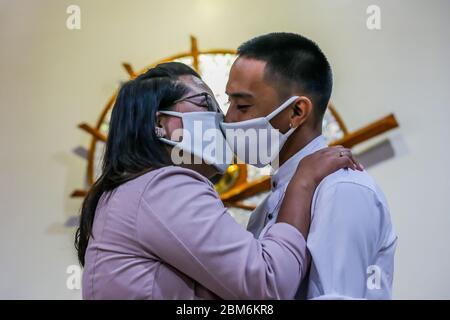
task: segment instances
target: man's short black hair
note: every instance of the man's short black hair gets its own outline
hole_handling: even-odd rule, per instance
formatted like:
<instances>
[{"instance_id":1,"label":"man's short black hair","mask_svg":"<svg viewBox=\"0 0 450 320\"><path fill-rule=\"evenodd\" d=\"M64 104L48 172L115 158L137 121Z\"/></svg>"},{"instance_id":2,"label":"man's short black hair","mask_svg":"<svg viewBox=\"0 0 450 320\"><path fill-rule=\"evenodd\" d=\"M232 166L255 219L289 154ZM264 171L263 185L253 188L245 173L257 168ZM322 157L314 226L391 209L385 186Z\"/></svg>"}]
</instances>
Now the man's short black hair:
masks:
<instances>
[{"instance_id":1,"label":"man's short black hair","mask_svg":"<svg viewBox=\"0 0 450 320\"><path fill-rule=\"evenodd\" d=\"M300 90L305 95L311 98L315 110L316 120L322 120L324 114L331 95L332 85L332 74L330 65L326 57L316 43L300 35L292 33L272 33L256 37L242 44L238 49L238 56L246 58L250 58L266 62L265 77L269 82L273 83L280 96L290 95L293 90Z\"/></svg>"}]
</instances>

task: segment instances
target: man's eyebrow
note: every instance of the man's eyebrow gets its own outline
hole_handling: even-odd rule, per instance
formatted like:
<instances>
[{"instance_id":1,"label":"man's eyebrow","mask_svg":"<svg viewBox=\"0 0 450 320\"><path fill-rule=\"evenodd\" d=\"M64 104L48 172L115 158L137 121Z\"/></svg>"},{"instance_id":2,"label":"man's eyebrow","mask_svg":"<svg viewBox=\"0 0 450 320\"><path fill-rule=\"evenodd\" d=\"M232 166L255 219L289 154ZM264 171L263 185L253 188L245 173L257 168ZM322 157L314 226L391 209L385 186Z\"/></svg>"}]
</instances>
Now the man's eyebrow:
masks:
<instances>
[{"instance_id":1,"label":"man's eyebrow","mask_svg":"<svg viewBox=\"0 0 450 320\"><path fill-rule=\"evenodd\" d=\"M250 93L246 92L231 92L233 93L226 92L226 93L229 97L238 98L251 98L254 96Z\"/></svg>"}]
</instances>

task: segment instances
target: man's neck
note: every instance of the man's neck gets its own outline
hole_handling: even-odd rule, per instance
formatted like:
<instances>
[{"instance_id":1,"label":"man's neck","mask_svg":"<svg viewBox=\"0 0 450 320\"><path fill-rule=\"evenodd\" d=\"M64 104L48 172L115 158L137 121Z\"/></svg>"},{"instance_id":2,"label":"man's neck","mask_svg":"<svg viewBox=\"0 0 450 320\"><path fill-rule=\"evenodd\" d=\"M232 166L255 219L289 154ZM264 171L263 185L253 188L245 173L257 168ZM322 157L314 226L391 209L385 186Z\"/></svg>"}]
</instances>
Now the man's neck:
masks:
<instances>
[{"instance_id":1,"label":"man's neck","mask_svg":"<svg viewBox=\"0 0 450 320\"><path fill-rule=\"evenodd\" d=\"M281 166L288 160L321 134L321 131L311 131L309 132L294 132L288 139L283 147L280 152L279 161L279 166Z\"/></svg>"}]
</instances>

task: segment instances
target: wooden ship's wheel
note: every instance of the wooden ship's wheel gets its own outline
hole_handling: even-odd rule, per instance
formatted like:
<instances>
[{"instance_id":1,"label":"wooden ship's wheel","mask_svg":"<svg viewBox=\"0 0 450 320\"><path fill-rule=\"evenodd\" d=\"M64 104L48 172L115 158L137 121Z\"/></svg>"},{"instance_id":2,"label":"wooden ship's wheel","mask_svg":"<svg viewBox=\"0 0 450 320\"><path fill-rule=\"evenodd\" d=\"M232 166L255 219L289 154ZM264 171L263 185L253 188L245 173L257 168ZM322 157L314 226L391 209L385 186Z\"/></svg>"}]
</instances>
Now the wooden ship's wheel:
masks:
<instances>
[{"instance_id":1,"label":"wooden ship's wheel","mask_svg":"<svg viewBox=\"0 0 450 320\"><path fill-rule=\"evenodd\" d=\"M229 207L234 217L244 223L248 215L248 210L253 210L270 189L270 179L268 167L260 169L244 164L235 164L229 166L226 172L215 185L216 189L225 205ZM191 36L191 51L171 56L151 64L139 72L135 72L129 63L122 64L131 79L160 63L172 61L182 62L192 67L201 75L203 79L212 89L220 105L225 107L227 100L225 90L230 68L236 57L236 51L227 49L199 50L196 38ZM342 145L349 148L399 126L392 113L358 130L350 132L334 106L330 103L323 122L323 134L331 145ZM101 159L108 133L110 116L118 91L111 96L101 112L95 126L84 123L79 124L78 127L91 135L91 141L88 153L88 158L86 178L86 188L75 190L70 196L75 197L84 197L100 173L101 167Z\"/></svg>"}]
</instances>

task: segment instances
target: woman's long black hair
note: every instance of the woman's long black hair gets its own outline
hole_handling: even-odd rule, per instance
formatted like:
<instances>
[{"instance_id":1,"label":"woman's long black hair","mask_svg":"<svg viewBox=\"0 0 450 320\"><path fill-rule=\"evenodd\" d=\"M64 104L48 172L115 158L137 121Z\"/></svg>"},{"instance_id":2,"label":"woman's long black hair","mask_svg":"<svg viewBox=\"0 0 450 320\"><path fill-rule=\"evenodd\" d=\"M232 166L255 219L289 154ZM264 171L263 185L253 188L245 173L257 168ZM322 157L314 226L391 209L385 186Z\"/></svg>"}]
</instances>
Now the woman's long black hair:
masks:
<instances>
[{"instance_id":1,"label":"woman's long black hair","mask_svg":"<svg viewBox=\"0 0 450 320\"><path fill-rule=\"evenodd\" d=\"M79 225L75 237L75 246L80 264L84 266L85 254L92 231L96 208L102 194L113 190L122 184L135 178L151 170L173 164L164 146L158 139L155 132L156 116L156 111L166 109L173 105L173 102L185 95L188 89L177 77L184 75L191 75L201 78L194 70L184 64L172 62L159 65L136 78L125 83L120 90L112 110L109 132L102 164L102 173L90 189L82 205Z\"/></svg>"}]
</instances>

